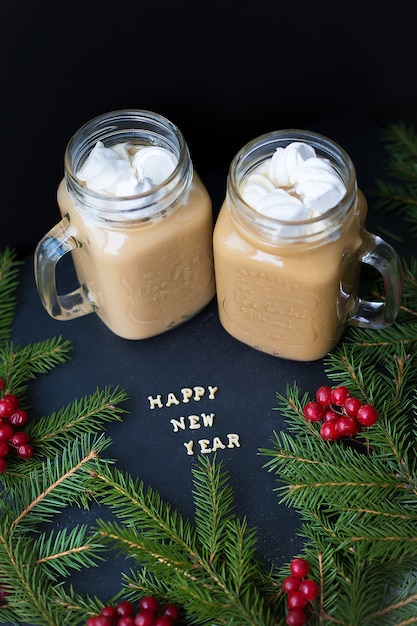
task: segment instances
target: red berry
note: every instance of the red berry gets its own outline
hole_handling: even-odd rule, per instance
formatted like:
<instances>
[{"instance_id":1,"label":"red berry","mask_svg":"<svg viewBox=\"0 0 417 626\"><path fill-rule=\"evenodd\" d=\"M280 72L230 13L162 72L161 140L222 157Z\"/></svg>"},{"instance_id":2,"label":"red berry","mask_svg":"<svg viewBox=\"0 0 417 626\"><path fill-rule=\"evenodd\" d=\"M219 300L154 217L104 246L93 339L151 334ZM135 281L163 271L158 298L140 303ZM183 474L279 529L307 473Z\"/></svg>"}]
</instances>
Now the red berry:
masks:
<instances>
[{"instance_id":1,"label":"red berry","mask_svg":"<svg viewBox=\"0 0 417 626\"><path fill-rule=\"evenodd\" d=\"M317 401L311 401L304 406L303 412L306 419L312 422L318 421L322 419L323 411L323 406Z\"/></svg>"},{"instance_id":2,"label":"red berry","mask_svg":"<svg viewBox=\"0 0 417 626\"><path fill-rule=\"evenodd\" d=\"M116 607L110 606L104 606L100 611L100 615L109 617L113 619L117 619L118 615Z\"/></svg>"},{"instance_id":3,"label":"red berry","mask_svg":"<svg viewBox=\"0 0 417 626\"><path fill-rule=\"evenodd\" d=\"M287 600L287 604L289 609L293 610L294 609L301 609L301 610L305 609L308 603L308 600L304 594L299 591L294 591L288 595Z\"/></svg>"},{"instance_id":4,"label":"red berry","mask_svg":"<svg viewBox=\"0 0 417 626\"><path fill-rule=\"evenodd\" d=\"M134 617L130 615L128 616L123 616L118 619L116 623L117 626L135 626L134 619ZM113 619L112 622L113 624Z\"/></svg>"},{"instance_id":5,"label":"red berry","mask_svg":"<svg viewBox=\"0 0 417 626\"><path fill-rule=\"evenodd\" d=\"M342 416L336 421L335 425L336 429L340 436L345 436L352 437L356 436L359 431L359 425L356 419L346 416Z\"/></svg>"},{"instance_id":6,"label":"red berry","mask_svg":"<svg viewBox=\"0 0 417 626\"><path fill-rule=\"evenodd\" d=\"M167 615L169 617L175 622L179 620L181 613L180 609L179 608L176 604L172 603L167 603L169 604L164 605L162 609L162 613L163 615Z\"/></svg>"},{"instance_id":7,"label":"red berry","mask_svg":"<svg viewBox=\"0 0 417 626\"><path fill-rule=\"evenodd\" d=\"M14 412L15 408L14 402L10 399L6 397L2 397L4 398L0 398L0 417L10 417L10 415Z\"/></svg>"},{"instance_id":8,"label":"red berry","mask_svg":"<svg viewBox=\"0 0 417 626\"><path fill-rule=\"evenodd\" d=\"M346 399L343 406L347 415L351 417L356 417L357 414L359 409L362 405L362 402L357 398L348 396Z\"/></svg>"},{"instance_id":9,"label":"red berry","mask_svg":"<svg viewBox=\"0 0 417 626\"><path fill-rule=\"evenodd\" d=\"M339 439L340 435L336 427L336 421L331 421L327 422L324 422L321 426L320 430L320 434L323 439L327 441L334 441Z\"/></svg>"},{"instance_id":10,"label":"red berry","mask_svg":"<svg viewBox=\"0 0 417 626\"><path fill-rule=\"evenodd\" d=\"M4 458L8 454L9 450L9 444L4 441L0 441L0 458Z\"/></svg>"},{"instance_id":11,"label":"red berry","mask_svg":"<svg viewBox=\"0 0 417 626\"><path fill-rule=\"evenodd\" d=\"M3 397L3 399L5 399L9 401L13 404L14 408L17 409L19 405L19 402L17 397L13 394L9 393L10 394L5 394Z\"/></svg>"},{"instance_id":12,"label":"red berry","mask_svg":"<svg viewBox=\"0 0 417 626\"><path fill-rule=\"evenodd\" d=\"M303 610L295 609L296 610L291 610L287 613L286 618L286 624L289 626L303 626L306 622L307 618L306 614Z\"/></svg>"},{"instance_id":13,"label":"red berry","mask_svg":"<svg viewBox=\"0 0 417 626\"><path fill-rule=\"evenodd\" d=\"M121 617L134 615L135 611L134 607L132 603L128 601L122 601L117 604L116 609L117 615Z\"/></svg>"},{"instance_id":14,"label":"red berry","mask_svg":"<svg viewBox=\"0 0 417 626\"><path fill-rule=\"evenodd\" d=\"M0 441L8 442L12 436L14 432L13 428L10 424L4 423L0 425Z\"/></svg>"},{"instance_id":15,"label":"red berry","mask_svg":"<svg viewBox=\"0 0 417 626\"><path fill-rule=\"evenodd\" d=\"M339 386L334 388L333 387L331 394L331 398L332 404L334 404L338 406L343 406L344 403L346 399L350 394L348 389L344 386Z\"/></svg>"},{"instance_id":16,"label":"red berry","mask_svg":"<svg viewBox=\"0 0 417 626\"><path fill-rule=\"evenodd\" d=\"M134 618L134 625L137 626L154 626L155 617L154 613L151 612L146 610L141 610Z\"/></svg>"},{"instance_id":17,"label":"red berry","mask_svg":"<svg viewBox=\"0 0 417 626\"><path fill-rule=\"evenodd\" d=\"M112 618L105 616L101 615L89 618L87 622L87 626L113 626L113 622Z\"/></svg>"},{"instance_id":18,"label":"red berry","mask_svg":"<svg viewBox=\"0 0 417 626\"><path fill-rule=\"evenodd\" d=\"M294 558L290 563L290 570L293 576L301 579L306 577L309 571L309 564L305 559L301 558Z\"/></svg>"},{"instance_id":19,"label":"red berry","mask_svg":"<svg viewBox=\"0 0 417 626\"><path fill-rule=\"evenodd\" d=\"M338 413L329 407L324 408L323 417L323 422L329 422L337 420L340 416Z\"/></svg>"},{"instance_id":20,"label":"red berry","mask_svg":"<svg viewBox=\"0 0 417 626\"><path fill-rule=\"evenodd\" d=\"M284 592L288 594L295 591L298 591L300 584L300 578L290 575L285 578L282 583L282 588Z\"/></svg>"},{"instance_id":21,"label":"red berry","mask_svg":"<svg viewBox=\"0 0 417 626\"><path fill-rule=\"evenodd\" d=\"M306 579L300 582L299 591L304 594L306 598L310 601L316 598L319 593L320 588L316 581L310 579Z\"/></svg>"},{"instance_id":22,"label":"red berry","mask_svg":"<svg viewBox=\"0 0 417 626\"><path fill-rule=\"evenodd\" d=\"M16 431L12 436L9 441L11 445L17 447L21 445L25 444L29 442L29 436L26 432L20 431Z\"/></svg>"},{"instance_id":23,"label":"red berry","mask_svg":"<svg viewBox=\"0 0 417 626\"><path fill-rule=\"evenodd\" d=\"M371 405L362 405L359 410L357 415L357 419L361 425L366 426L371 426L376 423L377 419L377 413L375 407Z\"/></svg>"},{"instance_id":24,"label":"red berry","mask_svg":"<svg viewBox=\"0 0 417 626\"><path fill-rule=\"evenodd\" d=\"M153 626L173 626L174 622L170 616L166 615L161 615L157 617L156 618Z\"/></svg>"},{"instance_id":25,"label":"red berry","mask_svg":"<svg viewBox=\"0 0 417 626\"><path fill-rule=\"evenodd\" d=\"M11 424L15 426L24 426L28 420L28 416L27 412L21 409L16 409L12 414L9 419Z\"/></svg>"},{"instance_id":26,"label":"red berry","mask_svg":"<svg viewBox=\"0 0 417 626\"><path fill-rule=\"evenodd\" d=\"M17 453L19 457L27 459L33 457L34 453L33 447L29 444L22 444L24 445L20 445L17 449Z\"/></svg>"},{"instance_id":27,"label":"red berry","mask_svg":"<svg viewBox=\"0 0 417 626\"><path fill-rule=\"evenodd\" d=\"M322 386L317 389L316 394L316 398L318 402L324 406L328 406L331 402L331 390L330 386Z\"/></svg>"},{"instance_id":28,"label":"red berry","mask_svg":"<svg viewBox=\"0 0 417 626\"><path fill-rule=\"evenodd\" d=\"M157 599L155 597L151 596L143 596L140 600L139 604L139 608L142 610L148 611L154 614L158 612L159 608L159 603Z\"/></svg>"},{"instance_id":29,"label":"red berry","mask_svg":"<svg viewBox=\"0 0 417 626\"><path fill-rule=\"evenodd\" d=\"M6 471L7 465L7 464L4 458L0 458L0 474L2 474Z\"/></svg>"}]
</instances>

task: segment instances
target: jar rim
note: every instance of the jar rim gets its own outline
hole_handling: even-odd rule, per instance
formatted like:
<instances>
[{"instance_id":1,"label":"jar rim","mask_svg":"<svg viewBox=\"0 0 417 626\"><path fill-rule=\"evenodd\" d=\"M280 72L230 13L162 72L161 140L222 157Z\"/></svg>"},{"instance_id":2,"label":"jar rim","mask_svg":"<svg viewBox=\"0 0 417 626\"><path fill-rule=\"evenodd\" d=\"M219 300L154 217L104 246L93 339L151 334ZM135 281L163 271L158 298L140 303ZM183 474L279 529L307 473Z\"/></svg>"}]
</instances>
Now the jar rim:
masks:
<instances>
[{"instance_id":1,"label":"jar rim","mask_svg":"<svg viewBox=\"0 0 417 626\"><path fill-rule=\"evenodd\" d=\"M169 192L177 187L179 181L184 178L184 174L192 165L188 148L183 135L177 126L163 115L144 109L120 109L101 114L84 123L71 137L65 149L64 160L65 179L69 189L77 194L82 194L92 202L95 210L105 213L109 210L114 212L114 204L118 203L118 212L125 215L139 211L143 208L149 209L151 205L158 204L164 191ZM75 173L79 168L97 142L102 141L107 146L115 145L118 141L108 141L115 138L124 141L147 137L153 140L143 144L165 147L173 152L178 159L174 169L164 181L143 192L126 196L113 195L90 189L83 185ZM134 209L131 205L137 200L142 202L144 206Z\"/></svg>"},{"instance_id":2,"label":"jar rim","mask_svg":"<svg viewBox=\"0 0 417 626\"><path fill-rule=\"evenodd\" d=\"M356 192L356 174L354 165L349 155L339 144L326 136L316 132L294 128L290 128L266 133L257 137L250 141L237 152L230 165L227 184L228 191L243 204L248 213L264 219L267 222L286 225L291 224L295 225L313 224L330 217L346 199ZM277 147L284 147L293 141L302 141L311 145L316 149L320 149L320 155L324 156L326 150L326 157L333 156L332 165L339 164L336 169L346 186L346 191L343 197L338 203L321 214L308 219L298 220L286 220L263 215L244 200L239 191L241 183L250 170L243 171L239 177L237 174L239 169L249 157L254 156L256 152L263 149L262 158L251 162L250 169L254 168L273 154Z\"/></svg>"},{"instance_id":3,"label":"jar rim","mask_svg":"<svg viewBox=\"0 0 417 626\"><path fill-rule=\"evenodd\" d=\"M249 142L238 151L230 165L227 181L227 190L228 206L240 228L252 235L257 234L274 245L285 245L298 242L319 242L325 237L335 237L357 197L356 172L351 158L341 146L329 138L316 132L299 129L284 129L263 134ZM264 161L271 157L278 147L283 147L295 141L306 143L315 148L318 156L328 158L345 185L345 192L342 198L333 206L319 214L306 219L291 220L263 214L246 202L240 192L241 184L248 174Z\"/></svg>"}]
</instances>

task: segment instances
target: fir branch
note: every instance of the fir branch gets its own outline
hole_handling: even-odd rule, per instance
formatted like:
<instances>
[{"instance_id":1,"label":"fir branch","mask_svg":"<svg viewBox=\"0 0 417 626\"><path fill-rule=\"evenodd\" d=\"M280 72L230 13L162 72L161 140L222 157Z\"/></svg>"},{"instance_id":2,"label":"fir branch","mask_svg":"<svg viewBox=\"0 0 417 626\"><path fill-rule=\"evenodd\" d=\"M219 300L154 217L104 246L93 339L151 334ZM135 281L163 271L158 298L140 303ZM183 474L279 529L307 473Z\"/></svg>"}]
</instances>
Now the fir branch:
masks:
<instances>
[{"instance_id":1,"label":"fir branch","mask_svg":"<svg viewBox=\"0 0 417 626\"><path fill-rule=\"evenodd\" d=\"M56 366L65 362L69 359L69 353L71 349L71 345L69 341L64 341L61 337L57 337L23 347L17 346L13 343L8 343L0 349L0 374L5 384L4 389L4 393L11 393L17 396L19 399L24 397L27 388L28 382L33 380L40 374L44 374L50 371Z\"/></svg>"},{"instance_id":2,"label":"fir branch","mask_svg":"<svg viewBox=\"0 0 417 626\"><path fill-rule=\"evenodd\" d=\"M122 420L122 416L126 411L120 405L127 400L127 393L117 387L113 390L109 387L98 389L92 394L75 400L65 407L47 416L42 417L35 423L28 425L27 431L31 438L38 453L46 456L55 454L63 446L67 446L69 441L75 441L83 434L102 432L104 425L109 422Z\"/></svg>"},{"instance_id":3,"label":"fir branch","mask_svg":"<svg viewBox=\"0 0 417 626\"><path fill-rule=\"evenodd\" d=\"M376 209L387 212L392 212L401 217L406 221L412 223L409 232L415 236L416 230L417 204L416 195L417 195L415 186L396 183L384 180L378 180L376 183L376 189L373 193L376 199L374 204Z\"/></svg>"},{"instance_id":4,"label":"fir branch","mask_svg":"<svg viewBox=\"0 0 417 626\"><path fill-rule=\"evenodd\" d=\"M278 603L274 607L275 618L271 612L270 600L276 593L276 588L267 577L255 552L255 533L247 529L245 522L241 522L232 514L231 495L221 465L202 457L198 468L194 470L194 497L198 507L205 508L206 513L225 536L213 550L213 530L207 537L201 520L198 532L193 530L188 522L161 500L158 494L142 483L109 467L97 474L93 480L95 495L101 503L108 505L123 524L98 521L98 532L103 540L152 571L155 580L169 578L171 593L186 608L190 623L207 624L237 624L271 626L276 623ZM216 511L214 515L210 510L214 503Z\"/></svg>"},{"instance_id":5,"label":"fir branch","mask_svg":"<svg viewBox=\"0 0 417 626\"><path fill-rule=\"evenodd\" d=\"M417 259L413 258L409 260L401 258L402 271L403 275L403 281L402 298L397 320L398 324L409 323L417 322ZM370 295L376 300L384 301L384 291L382 278L379 274L376 279L368 279L368 286Z\"/></svg>"},{"instance_id":6,"label":"fir branch","mask_svg":"<svg viewBox=\"0 0 417 626\"><path fill-rule=\"evenodd\" d=\"M161 499L160 495L150 487L145 487L143 481L139 481L128 474L124 474L115 468L106 467L104 471L98 472L94 477L92 488L100 501L110 507L116 516L129 528L134 528L135 532L139 534L146 531L149 538L155 541L169 541L180 546L185 551L193 552L193 534L190 523L185 520L175 511Z\"/></svg>"},{"instance_id":7,"label":"fir branch","mask_svg":"<svg viewBox=\"0 0 417 626\"><path fill-rule=\"evenodd\" d=\"M193 492L195 507L196 530L200 541L205 550L206 558L211 562L215 561L218 554L222 554L227 536L228 525L233 518L233 493L228 483L226 475L218 471L213 472L208 481L205 472L212 472L214 468L210 465L197 465L194 470L194 476L196 488Z\"/></svg>"},{"instance_id":8,"label":"fir branch","mask_svg":"<svg viewBox=\"0 0 417 626\"><path fill-rule=\"evenodd\" d=\"M100 610L103 606L103 601L99 598L81 594L75 591L72 585L65 587L61 585L54 588L55 593L54 602L59 608L64 620L65 616L70 615L72 619L71 625L75 626L84 626L89 617L95 616L99 614ZM123 600L127 597L123 595ZM61 626L61 623L55 626ZM114 599L114 603L118 601Z\"/></svg>"},{"instance_id":9,"label":"fir branch","mask_svg":"<svg viewBox=\"0 0 417 626\"><path fill-rule=\"evenodd\" d=\"M126 598L134 602L139 597L153 594L157 597L162 598L167 598L171 597L171 589L169 579L161 578L157 578L152 570L148 570L147 566L142 563L140 568L135 567L122 574L123 582L123 589L121 592L120 597Z\"/></svg>"},{"instance_id":10,"label":"fir branch","mask_svg":"<svg viewBox=\"0 0 417 626\"><path fill-rule=\"evenodd\" d=\"M38 524L48 522L55 515L71 504L80 502L88 491L87 487L92 472L97 471L97 462L101 453L109 444L109 440L102 437L92 440L87 434L79 437L76 445L72 441L54 457L48 457L43 461L33 458L26 460L26 480L12 481L12 471L5 472L9 479L7 492L9 505L7 515L3 510L3 515L0 521L0 542L3 536L18 527L22 532L35 531Z\"/></svg>"},{"instance_id":11,"label":"fir branch","mask_svg":"<svg viewBox=\"0 0 417 626\"><path fill-rule=\"evenodd\" d=\"M389 577L391 587L406 575L410 567L417 568L417 543L415 532L417 519L416 428L410 428L410 414L415 396L415 361L402 351L385 361L376 372L370 355L366 359L356 350L343 345L335 354L328 357L328 374L338 384L346 385L366 401L372 401L378 408L380 418L378 424L357 437L354 447L342 441L328 443L319 436L317 427L303 418L301 408L308 400L304 394L302 400L296 385L287 389L287 396L279 396L280 410L288 424L288 432L274 433L273 449L259 451L271 459L265 464L268 470L276 474L280 501L298 510L303 522L300 534L305 538L306 555L322 582L324 593L319 607L315 609L318 623L339 623L347 626L382 623L393 624L398 614L407 619L416 611L417 602L413 594L402 606L389 605L395 596L392 589L389 597L380 592L387 584L384 577ZM385 610L386 622L380 616Z\"/></svg>"},{"instance_id":12,"label":"fir branch","mask_svg":"<svg viewBox=\"0 0 417 626\"><path fill-rule=\"evenodd\" d=\"M7 248L0 253L0 345L8 339L9 339L17 301L15 295L18 285L18 280L19 270L22 262L17 260L17 256L15 251Z\"/></svg>"},{"instance_id":13,"label":"fir branch","mask_svg":"<svg viewBox=\"0 0 417 626\"><path fill-rule=\"evenodd\" d=\"M344 342L340 345L342 349L354 350L358 359L373 360L375 367L383 366L388 356L405 351L407 353L413 353L416 345L417 337L417 324L402 323L378 330L351 328L344 338Z\"/></svg>"},{"instance_id":14,"label":"fir branch","mask_svg":"<svg viewBox=\"0 0 417 626\"><path fill-rule=\"evenodd\" d=\"M58 608L51 599L51 590L50 579L45 574L43 567L35 562L31 541L28 535L24 534L17 535L13 532L6 536L2 536L0 542L0 551L3 575L8 581L13 592L7 598L7 609L13 613L16 621L23 621L33 624L43 624L49 626L55 626L59 624L60 617Z\"/></svg>"},{"instance_id":15,"label":"fir branch","mask_svg":"<svg viewBox=\"0 0 417 626\"><path fill-rule=\"evenodd\" d=\"M376 180L376 188L372 195L375 197L375 208L381 210L395 213L411 224L409 231L412 236L417 236L417 134L413 128L404 124L392 124L387 127L382 135L388 154L385 168L388 174L395 180Z\"/></svg>"},{"instance_id":16,"label":"fir branch","mask_svg":"<svg viewBox=\"0 0 417 626\"><path fill-rule=\"evenodd\" d=\"M409 261L402 259L403 277L403 289L399 320L403 322L417 321L417 258L413 258Z\"/></svg>"},{"instance_id":17,"label":"fir branch","mask_svg":"<svg viewBox=\"0 0 417 626\"><path fill-rule=\"evenodd\" d=\"M73 570L96 565L103 557L104 546L95 532L88 533L85 526L77 526L70 531L64 530L58 533L44 531L39 534L39 525L48 523L65 508L82 503L93 475L103 461L98 460L100 455L110 442L103 437L93 439L85 434L64 448L53 458L49 457L44 460L30 459L25 463L27 480L11 481L2 499L2 514L0 518L0 557L2 581L6 580L8 588L13 589L5 605L0 606L0 621L12 617L14 621L23 621L39 625L56 626L64 623L73 626L79 626L81 621L85 621L85 612L66 615L61 603L57 603L63 579L68 578ZM97 608L98 603L87 598L80 603Z\"/></svg>"},{"instance_id":18,"label":"fir branch","mask_svg":"<svg viewBox=\"0 0 417 626\"><path fill-rule=\"evenodd\" d=\"M97 535L91 533L87 525L78 525L69 530L65 528L57 532L53 530L49 533L43 532L34 542L33 547L38 555L37 559L37 563L47 566L51 579L55 582L59 582L69 576L72 570L80 571L84 567L98 566L98 562L104 560L104 557L98 553L104 551L104 546L97 541Z\"/></svg>"},{"instance_id":19,"label":"fir branch","mask_svg":"<svg viewBox=\"0 0 417 626\"><path fill-rule=\"evenodd\" d=\"M398 407L394 412L401 411L407 413L410 408L409 404L415 389L415 382L417 375L417 360L407 352L402 342L393 342L394 350L392 354L383 350L380 345L373 346L372 342L364 341L360 343L343 343L336 352L328 354L324 360L325 373L334 384L342 384L348 386L352 395L358 396L361 401L375 405L378 410L382 410L387 399L391 402L391 410L394 410L394 404ZM379 356L375 353L375 348L381 352ZM369 332L362 333L369 338Z\"/></svg>"},{"instance_id":20,"label":"fir branch","mask_svg":"<svg viewBox=\"0 0 417 626\"><path fill-rule=\"evenodd\" d=\"M382 137L389 156L388 164L392 166L392 173L398 177L401 177L404 170L403 165L414 166L412 173L417 178L417 134L414 128L410 125L402 123L394 123L386 126L382 133ZM408 171L405 176L409 178Z\"/></svg>"}]
</instances>

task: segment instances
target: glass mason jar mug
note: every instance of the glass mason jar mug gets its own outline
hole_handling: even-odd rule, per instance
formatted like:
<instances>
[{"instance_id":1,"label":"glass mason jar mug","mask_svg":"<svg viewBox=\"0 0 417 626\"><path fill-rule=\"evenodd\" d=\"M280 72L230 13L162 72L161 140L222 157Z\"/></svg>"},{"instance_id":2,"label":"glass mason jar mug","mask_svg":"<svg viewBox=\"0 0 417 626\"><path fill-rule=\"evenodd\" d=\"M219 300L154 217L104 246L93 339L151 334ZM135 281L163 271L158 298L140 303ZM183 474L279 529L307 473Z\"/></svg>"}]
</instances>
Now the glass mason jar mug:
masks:
<instances>
[{"instance_id":1,"label":"glass mason jar mug","mask_svg":"<svg viewBox=\"0 0 417 626\"><path fill-rule=\"evenodd\" d=\"M179 129L166 118L148 111L126 110L104 114L85 124L69 141L64 157L64 177L58 188L57 197L62 219L38 244L35 254L35 277L41 301L49 314L57 320L67 320L95 312L115 335L130 339L142 339L159 334L188 320L208 304L215 292L212 247L213 218L211 201L207 191L194 171L188 148ZM56 264L67 252L71 252L80 286L70 294L58 295L56 285Z\"/></svg>"},{"instance_id":2,"label":"glass mason jar mug","mask_svg":"<svg viewBox=\"0 0 417 626\"><path fill-rule=\"evenodd\" d=\"M400 305L402 289L401 267L398 255L390 245L364 228L367 206L365 197L357 187L355 169L350 158L342 148L329 139L316 133L299 130L283 130L264 135L247 144L234 158L229 169L226 196L214 229L213 244L219 316L223 327L235 338L257 349L275 356L300 361L309 361L321 358L336 346L347 324L379 329L394 322ZM361 262L374 267L383 277L385 292L383 301L367 301L358 296Z\"/></svg>"}]
</instances>

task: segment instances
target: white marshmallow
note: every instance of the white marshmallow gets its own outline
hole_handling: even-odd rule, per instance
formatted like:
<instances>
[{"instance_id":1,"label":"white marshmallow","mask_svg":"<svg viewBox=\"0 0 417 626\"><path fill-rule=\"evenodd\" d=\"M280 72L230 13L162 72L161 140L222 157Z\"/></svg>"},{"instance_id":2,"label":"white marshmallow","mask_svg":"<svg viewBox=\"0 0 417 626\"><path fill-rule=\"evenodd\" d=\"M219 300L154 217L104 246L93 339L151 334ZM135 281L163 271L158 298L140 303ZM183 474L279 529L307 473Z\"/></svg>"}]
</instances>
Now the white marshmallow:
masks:
<instances>
[{"instance_id":1,"label":"white marshmallow","mask_svg":"<svg viewBox=\"0 0 417 626\"><path fill-rule=\"evenodd\" d=\"M316 157L308 159L301 164L290 176L290 181L295 187L295 191L303 201L305 205L321 213L336 205L343 197L346 191L346 188L341 178L328 160Z\"/></svg>"},{"instance_id":2,"label":"white marshmallow","mask_svg":"<svg viewBox=\"0 0 417 626\"><path fill-rule=\"evenodd\" d=\"M132 164L140 178L148 177L156 185L160 184L170 176L176 167L177 160L174 154L168 150L161 147L153 146L149 147L141 148L134 156L132 160Z\"/></svg>"},{"instance_id":3,"label":"white marshmallow","mask_svg":"<svg viewBox=\"0 0 417 626\"><path fill-rule=\"evenodd\" d=\"M152 188L152 184L150 180L146 177L143 181L139 181L136 175L134 174L128 178L124 180L117 182L113 187L104 189L106 192L119 197L130 196L137 195L146 192Z\"/></svg>"},{"instance_id":4,"label":"white marshmallow","mask_svg":"<svg viewBox=\"0 0 417 626\"><path fill-rule=\"evenodd\" d=\"M116 152L109 148L106 148L102 142L97 142L81 169L77 172L77 177L81 180L86 183L89 188L96 190L100 190L104 189L106 185L111 186L117 183L118 181L128 177L132 170L129 162L119 158Z\"/></svg>"},{"instance_id":5,"label":"white marshmallow","mask_svg":"<svg viewBox=\"0 0 417 626\"><path fill-rule=\"evenodd\" d=\"M290 185L290 177L294 170L298 168L305 160L316 157L316 153L313 147L302 142L294 142L283 148L278 148L273 155L270 162L269 175L272 182L278 187Z\"/></svg>"},{"instance_id":6,"label":"white marshmallow","mask_svg":"<svg viewBox=\"0 0 417 626\"><path fill-rule=\"evenodd\" d=\"M297 197L291 195L284 190L279 188L277 188L260 198L256 206L256 210L263 215L285 221L297 221L309 219L311 213Z\"/></svg>"},{"instance_id":7,"label":"white marshmallow","mask_svg":"<svg viewBox=\"0 0 417 626\"><path fill-rule=\"evenodd\" d=\"M78 179L85 183L88 188L96 191L122 197L126 197L142 193L163 182L175 169L177 162L175 155L165 148L155 146L140 148L132 157L129 150L133 145L125 141L110 148L105 147L102 142L98 141L77 174Z\"/></svg>"},{"instance_id":8,"label":"white marshmallow","mask_svg":"<svg viewBox=\"0 0 417 626\"><path fill-rule=\"evenodd\" d=\"M246 203L255 208L259 200L268 193L275 189L274 184L270 180L260 173L253 173L247 180L247 182L242 189L241 194Z\"/></svg>"},{"instance_id":9,"label":"white marshmallow","mask_svg":"<svg viewBox=\"0 0 417 626\"><path fill-rule=\"evenodd\" d=\"M337 204L347 191L343 181L329 160L316 155L315 148L303 142L292 142L284 148L277 148L272 157L263 162L252 171L243 182L241 188L241 194L245 201L262 214L290 221L306 220L323 213Z\"/></svg>"}]
</instances>

